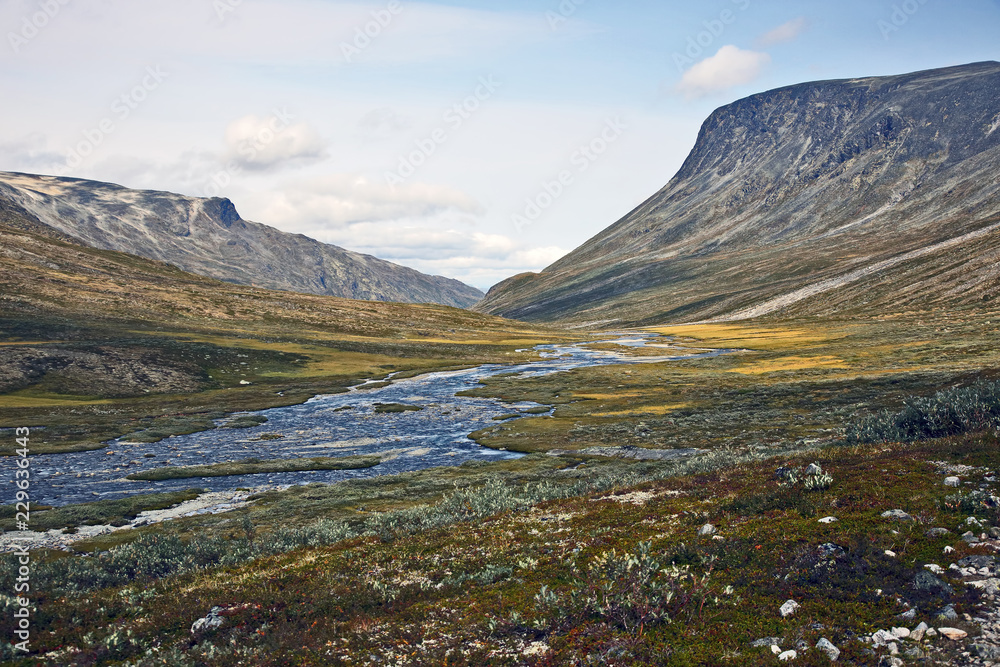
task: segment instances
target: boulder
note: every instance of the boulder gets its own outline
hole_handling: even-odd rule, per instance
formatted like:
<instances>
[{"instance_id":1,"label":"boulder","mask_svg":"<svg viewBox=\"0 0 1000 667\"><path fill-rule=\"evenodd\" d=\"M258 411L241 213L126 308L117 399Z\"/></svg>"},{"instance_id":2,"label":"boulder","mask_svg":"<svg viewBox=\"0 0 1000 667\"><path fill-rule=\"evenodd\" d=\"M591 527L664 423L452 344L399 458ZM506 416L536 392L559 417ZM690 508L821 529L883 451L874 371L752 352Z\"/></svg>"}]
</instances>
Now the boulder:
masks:
<instances>
[{"instance_id":1,"label":"boulder","mask_svg":"<svg viewBox=\"0 0 1000 667\"><path fill-rule=\"evenodd\" d=\"M193 623L190 630L192 634L198 634L218 629L225 623L225 619L220 615L223 610L221 607L213 607L206 617L200 618Z\"/></svg>"},{"instance_id":2,"label":"boulder","mask_svg":"<svg viewBox=\"0 0 1000 667\"><path fill-rule=\"evenodd\" d=\"M787 617L792 615L800 608L800 604L793 600L788 600L781 606L779 610L782 617Z\"/></svg>"},{"instance_id":3,"label":"boulder","mask_svg":"<svg viewBox=\"0 0 1000 667\"><path fill-rule=\"evenodd\" d=\"M715 535L717 531L716 527L711 524L706 524L700 528L698 532L698 536L708 536Z\"/></svg>"},{"instance_id":4,"label":"boulder","mask_svg":"<svg viewBox=\"0 0 1000 667\"><path fill-rule=\"evenodd\" d=\"M913 517L904 511L899 509L894 509L882 513L881 517L897 521L912 522L916 520Z\"/></svg>"},{"instance_id":5,"label":"boulder","mask_svg":"<svg viewBox=\"0 0 1000 667\"><path fill-rule=\"evenodd\" d=\"M945 478L944 483L947 486L952 487L956 487L960 486L961 482L960 478L956 476L950 476Z\"/></svg>"},{"instance_id":6,"label":"boulder","mask_svg":"<svg viewBox=\"0 0 1000 667\"><path fill-rule=\"evenodd\" d=\"M951 640L956 641L966 638L968 633L960 629L948 627L940 627L936 630L942 635Z\"/></svg>"},{"instance_id":7,"label":"boulder","mask_svg":"<svg viewBox=\"0 0 1000 667\"><path fill-rule=\"evenodd\" d=\"M950 594L955 591L950 585L940 579L930 572L925 570L918 573L914 579L914 588L918 590L927 591L942 591Z\"/></svg>"},{"instance_id":8,"label":"boulder","mask_svg":"<svg viewBox=\"0 0 1000 667\"><path fill-rule=\"evenodd\" d=\"M841 652L835 645L826 638L822 638L816 643L816 648L825 654L831 661L836 662L838 659Z\"/></svg>"}]
</instances>

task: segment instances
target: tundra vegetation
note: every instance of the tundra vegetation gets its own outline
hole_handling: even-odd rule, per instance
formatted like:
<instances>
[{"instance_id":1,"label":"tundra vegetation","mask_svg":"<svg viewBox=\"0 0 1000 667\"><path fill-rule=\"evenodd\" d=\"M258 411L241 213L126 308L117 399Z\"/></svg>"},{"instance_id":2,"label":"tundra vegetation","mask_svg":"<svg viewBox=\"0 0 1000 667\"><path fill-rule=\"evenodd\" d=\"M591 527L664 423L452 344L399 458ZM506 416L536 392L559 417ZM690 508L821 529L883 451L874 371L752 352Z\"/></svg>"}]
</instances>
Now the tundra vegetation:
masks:
<instances>
[{"instance_id":1,"label":"tundra vegetation","mask_svg":"<svg viewBox=\"0 0 1000 667\"><path fill-rule=\"evenodd\" d=\"M543 404L545 413L499 421L474 436L482 445L525 452L525 458L259 493L243 508L122 530L73 543L73 552L35 552L32 653L23 657L2 644L8 664L45 665L550 665L775 664L771 646L799 652L795 664L828 665L821 638L839 647L841 664L877 664L892 648L868 639L880 629L945 625L970 633L964 642L941 636L894 642L903 659L953 665L973 642L988 640L976 618L989 612L991 592L949 566L988 554L1000 524L995 488L1000 459L996 430L998 362L994 341L1000 313L981 307L840 321L828 318L656 327L667 347L622 352L643 356L723 348L730 354L667 362L584 368L542 377L492 377L473 393ZM35 425L41 451L70 451L124 435L149 441L194 429L246 425L238 413L299 402L370 378L533 358L532 344L586 339L580 332L545 329L441 307L356 302L223 285L144 260L59 242L22 230L6 230L4 242L16 258L4 274L1 353L13 379L0 396L0 427ZM148 496L37 511L37 527L72 530L95 522L123 524L145 509L172 506L199 493L196 488L173 497ZM75 382L96 373L94 358L148 369L135 383ZM12 610L13 565L0 569L0 601ZM672 460L643 460L643 450L698 450ZM12 614L2 614L0 635L12 637ZM0 526L11 529L11 507L4 507ZM790 599L800 606L784 617L778 610Z\"/></svg>"}]
</instances>

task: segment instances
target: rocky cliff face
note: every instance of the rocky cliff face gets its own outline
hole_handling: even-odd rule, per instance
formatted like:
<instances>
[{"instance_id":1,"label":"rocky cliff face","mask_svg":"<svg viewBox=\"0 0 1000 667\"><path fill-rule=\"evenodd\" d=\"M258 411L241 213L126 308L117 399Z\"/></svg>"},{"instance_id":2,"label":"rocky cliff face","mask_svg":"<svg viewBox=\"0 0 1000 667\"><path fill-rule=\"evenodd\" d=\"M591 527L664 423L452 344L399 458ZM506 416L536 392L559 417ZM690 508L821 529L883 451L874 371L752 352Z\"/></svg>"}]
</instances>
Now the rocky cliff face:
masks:
<instances>
[{"instance_id":1,"label":"rocky cliff face","mask_svg":"<svg viewBox=\"0 0 1000 667\"><path fill-rule=\"evenodd\" d=\"M596 325L742 318L772 314L786 315L879 312L970 305L1000 293L997 262L1000 244L1000 63L990 62L897 76L807 83L758 94L717 110L704 123L693 151L671 182L637 209L541 273L519 275L492 288L478 310L529 320L565 320Z\"/></svg>"},{"instance_id":2,"label":"rocky cliff face","mask_svg":"<svg viewBox=\"0 0 1000 667\"><path fill-rule=\"evenodd\" d=\"M107 250L115 250L167 262L187 271L233 283L283 290L367 300L441 304L462 307L473 306L483 295L478 290L455 280L423 274L415 270L242 219L229 199L199 199L163 192L132 190L111 184L75 179L0 172L0 215L6 210L22 213L44 227L89 246Z\"/></svg>"}]
</instances>

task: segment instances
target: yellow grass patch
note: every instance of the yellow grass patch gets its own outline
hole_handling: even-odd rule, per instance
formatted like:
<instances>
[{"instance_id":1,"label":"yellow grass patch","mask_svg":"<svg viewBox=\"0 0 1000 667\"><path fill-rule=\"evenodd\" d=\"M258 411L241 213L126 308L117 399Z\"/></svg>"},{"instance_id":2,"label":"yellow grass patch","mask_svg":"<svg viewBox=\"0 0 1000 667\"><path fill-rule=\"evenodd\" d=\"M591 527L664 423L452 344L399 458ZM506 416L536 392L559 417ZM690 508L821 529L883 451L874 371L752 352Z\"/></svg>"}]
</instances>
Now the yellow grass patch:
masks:
<instances>
[{"instance_id":1,"label":"yellow grass patch","mask_svg":"<svg viewBox=\"0 0 1000 667\"><path fill-rule=\"evenodd\" d=\"M661 415L681 409L691 407L690 403L678 403L676 404L646 406L641 406L622 411L618 411L597 413L591 413L595 417L603 417L624 416L650 414L655 415Z\"/></svg>"},{"instance_id":2,"label":"yellow grass patch","mask_svg":"<svg viewBox=\"0 0 1000 667\"><path fill-rule=\"evenodd\" d=\"M749 375L753 375L777 372L788 372L822 368L837 369L849 369L850 367L844 360L831 356L802 357L796 356L790 356L767 360L745 365L738 368L731 369L727 372Z\"/></svg>"},{"instance_id":3,"label":"yellow grass patch","mask_svg":"<svg viewBox=\"0 0 1000 667\"><path fill-rule=\"evenodd\" d=\"M835 331L813 330L802 328L760 327L755 325L721 324L702 324L659 327L651 327L646 330L664 335L695 339L700 342L718 348L747 348L764 350L775 349L786 349L813 345L843 338L846 334Z\"/></svg>"},{"instance_id":4,"label":"yellow grass patch","mask_svg":"<svg viewBox=\"0 0 1000 667\"><path fill-rule=\"evenodd\" d=\"M103 399L99 399L68 397L55 397L33 396L29 394L21 394L16 392L0 396L0 408L40 408L106 404L112 403L114 401Z\"/></svg>"}]
</instances>

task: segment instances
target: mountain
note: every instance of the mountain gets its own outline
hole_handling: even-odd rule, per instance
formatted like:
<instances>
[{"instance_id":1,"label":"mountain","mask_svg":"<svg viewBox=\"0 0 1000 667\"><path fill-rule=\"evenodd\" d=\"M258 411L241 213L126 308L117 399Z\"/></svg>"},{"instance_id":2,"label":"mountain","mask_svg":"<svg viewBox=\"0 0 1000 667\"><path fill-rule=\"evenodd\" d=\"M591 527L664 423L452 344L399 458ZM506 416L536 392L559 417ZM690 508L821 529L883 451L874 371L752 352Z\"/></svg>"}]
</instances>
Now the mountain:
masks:
<instances>
[{"instance_id":1,"label":"mountain","mask_svg":"<svg viewBox=\"0 0 1000 667\"><path fill-rule=\"evenodd\" d=\"M695 146L676 176L660 191L628 215L540 273L518 275L492 288L477 310L525 320L554 320L594 326L805 315L856 315L971 306L1000 294L1000 63L988 62L902 75L805 83L757 94L716 110L702 126Z\"/></svg>"},{"instance_id":2,"label":"mountain","mask_svg":"<svg viewBox=\"0 0 1000 667\"><path fill-rule=\"evenodd\" d=\"M169 263L186 271L237 284L363 300L423 303L468 307L483 298L480 291L453 279L423 274L415 270L250 221L243 220L230 200L219 198L194 198L165 192L132 190L113 184L78 179L0 172L0 216L4 210L24 212L44 227L91 247L128 253Z\"/></svg>"}]
</instances>

